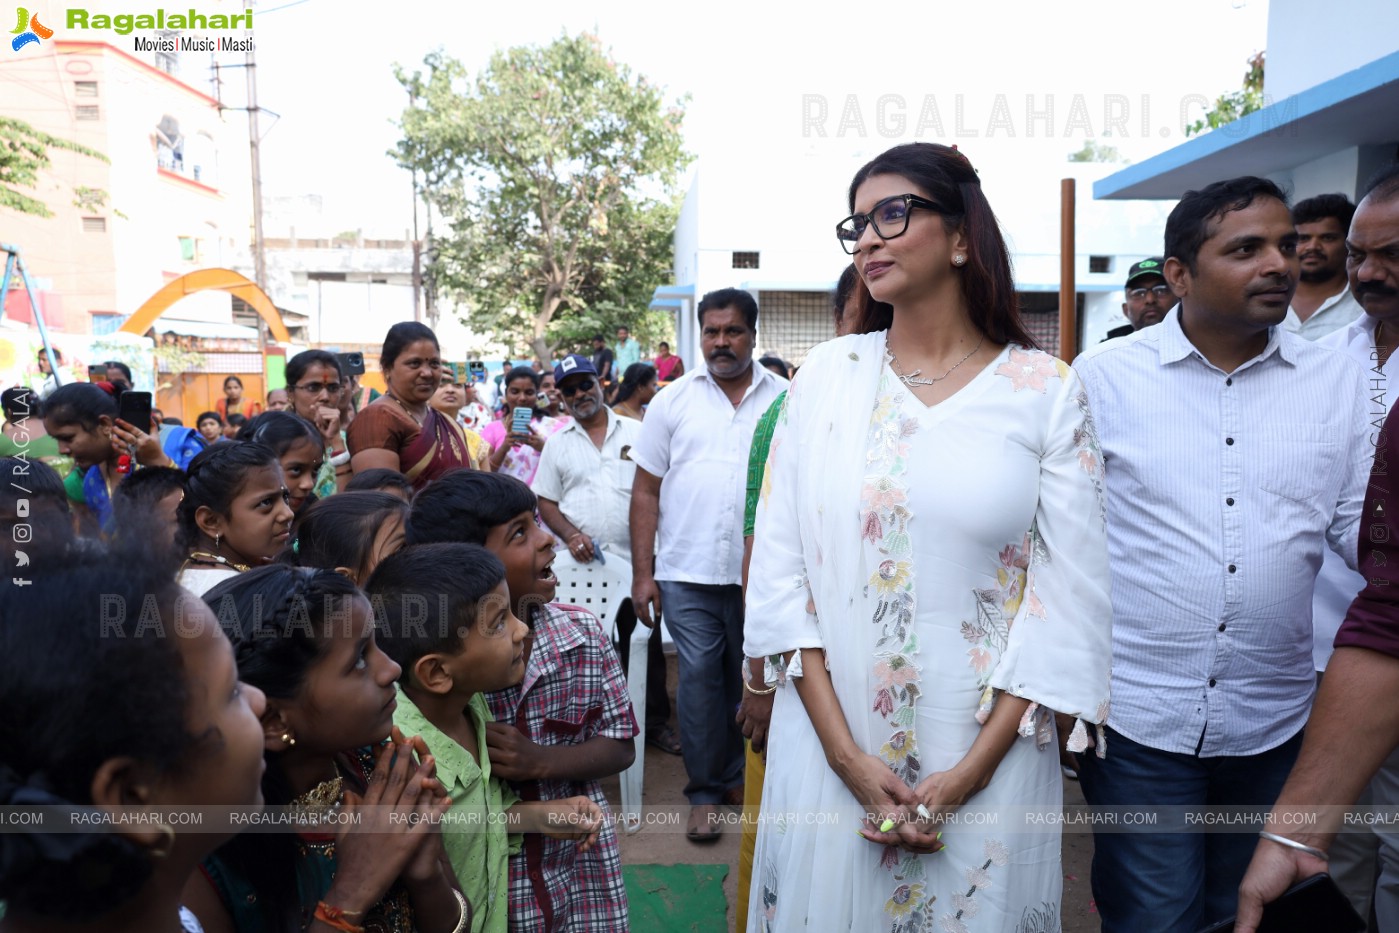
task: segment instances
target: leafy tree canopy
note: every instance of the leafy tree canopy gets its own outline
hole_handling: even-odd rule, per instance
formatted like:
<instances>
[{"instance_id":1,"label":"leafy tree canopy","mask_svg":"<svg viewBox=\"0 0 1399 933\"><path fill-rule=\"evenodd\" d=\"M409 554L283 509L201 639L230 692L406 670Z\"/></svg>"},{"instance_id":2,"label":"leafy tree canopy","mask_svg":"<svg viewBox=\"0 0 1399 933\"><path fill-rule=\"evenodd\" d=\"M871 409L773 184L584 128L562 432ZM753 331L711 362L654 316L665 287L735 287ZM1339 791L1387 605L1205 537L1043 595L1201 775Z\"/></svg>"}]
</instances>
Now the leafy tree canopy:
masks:
<instances>
[{"instance_id":1,"label":"leafy tree canopy","mask_svg":"<svg viewBox=\"0 0 1399 933\"><path fill-rule=\"evenodd\" d=\"M46 217L53 215L45 203L21 189L34 189L37 185L40 171L51 165L49 149L64 149L106 162L110 161L104 154L82 145L42 132L20 120L0 115L0 207L8 208L22 213ZM92 192L96 189L80 189L79 198L84 191Z\"/></svg>"},{"instance_id":2,"label":"leafy tree canopy","mask_svg":"<svg viewBox=\"0 0 1399 933\"><path fill-rule=\"evenodd\" d=\"M1193 136L1225 125L1262 108L1265 102L1263 93L1265 52L1259 52L1249 60L1249 68L1244 77L1242 90L1223 93L1202 119L1194 122L1186 127L1186 136Z\"/></svg>"},{"instance_id":3,"label":"leafy tree canopy","mask_svg":"<svg viewBox=\"0 0 1399 933\"><path fill-rule=\"evenodd\" d=\"M529 344L539 358L548 359L554 347L599 329L610 334L621 323L643 334L657 326L647 310L654 287L671 281L673 227L678 214L677 179L690 158L681 145L682 100L668 104L661 89L612 59L595 36L564 36L544 47L521 47L497 52L479 75L469 79L462 64L439 51L425 58L425 71L395 71L411 98L400 125L404 136L392 154L402 166L418 171L428 199L448 226L446 232L434 232L430 271L435 286L462 305L464 322L507 343Z\"/></svg>"}]
</instances>

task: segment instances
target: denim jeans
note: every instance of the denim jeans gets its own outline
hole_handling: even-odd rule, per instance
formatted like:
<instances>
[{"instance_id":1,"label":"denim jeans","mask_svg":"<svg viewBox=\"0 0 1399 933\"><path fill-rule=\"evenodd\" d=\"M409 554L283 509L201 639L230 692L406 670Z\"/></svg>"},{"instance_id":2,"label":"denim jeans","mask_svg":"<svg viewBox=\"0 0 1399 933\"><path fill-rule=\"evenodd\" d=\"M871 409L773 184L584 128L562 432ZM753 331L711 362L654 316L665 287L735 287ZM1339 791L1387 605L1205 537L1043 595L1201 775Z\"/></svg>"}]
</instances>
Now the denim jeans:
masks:
<instances>
[{"instance_id":1,"label":"denim jeans","mask_svg":"<svg viewBox=\"0 0 1399 933\"><path fill-rule=\"evenodd\" d=\"M1261 822L1225 825L1217 828L1195 825L1195 832L1170 832L1185 827L1184 819L1161 812L1157 826L1138 829L1094 823L1093 894L1102 920L1101 933L1194 933L1206 926L1235 914L1237 890L1257 844ZM1301 747L1302 733L1259 755L1207 757L1162 751L1135 742L1107 728L1107 757L1099 760L1091 751L1080 757L1080 781L1086 800L1095 807L1190 807L1202 811L1209 807L1257 807L1264 813L1276 799Z\"/></svg>"},{"instance_id":2,"label":"denim jeans","mask_svg":"<svg viewBox=\"0 0 1399 933\"><path fill-rule=\"evenodd\" d=\"M677 716L688 782L684 791L692 805L721 803L725 791L743 782L743 735L734 718L741 696L740 668L742 664L743 593L739 585L710 585L658 580L665 621L676 648L678 667Z\"/></svg>"}]
</instances>

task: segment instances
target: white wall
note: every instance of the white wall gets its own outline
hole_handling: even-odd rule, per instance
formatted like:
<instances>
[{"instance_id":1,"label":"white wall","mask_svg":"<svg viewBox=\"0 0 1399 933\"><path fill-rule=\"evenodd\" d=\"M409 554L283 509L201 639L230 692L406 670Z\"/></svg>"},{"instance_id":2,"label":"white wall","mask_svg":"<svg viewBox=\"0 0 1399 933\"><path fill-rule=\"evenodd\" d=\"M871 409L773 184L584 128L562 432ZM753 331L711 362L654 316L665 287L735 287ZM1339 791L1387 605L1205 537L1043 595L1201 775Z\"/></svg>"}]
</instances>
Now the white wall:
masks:
<instances>
[{"instance_id":1,"label":"white wall","mask_svg":"<svg viewBox=\"0 0 1399 933\"><path fill-rule=\"evenodd\" d=\"M1319 5L1311 0L1270 0L1268 15L1268 40L1265 75L1265 93L1276 102L1399 50L1399 4L1391 0L1346 0L1342 3Z\"/></svg>"}]
</instances>

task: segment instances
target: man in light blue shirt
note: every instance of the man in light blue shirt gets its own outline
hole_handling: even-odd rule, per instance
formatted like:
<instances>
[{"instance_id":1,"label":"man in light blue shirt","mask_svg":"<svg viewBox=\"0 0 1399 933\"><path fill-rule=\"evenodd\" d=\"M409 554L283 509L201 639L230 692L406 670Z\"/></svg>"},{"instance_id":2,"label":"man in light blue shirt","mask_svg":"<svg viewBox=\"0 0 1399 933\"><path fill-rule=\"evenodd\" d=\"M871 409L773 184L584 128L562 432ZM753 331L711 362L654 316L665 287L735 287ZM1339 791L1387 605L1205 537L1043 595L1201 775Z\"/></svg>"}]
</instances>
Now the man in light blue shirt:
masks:
<instances>
[{"instance_id":1,"label":"man in light blue shirt","mask_svg":"<svg viewBox=\"0 0 1399 933\"><path fill-rule=\"evenodd\" d=\"M1165 278L1181 301L1159 325L1091 348L1074 363L1086 386L1105 460L1113 610L1113 680L1105 759L1082 755L1080 773L1086 798L1095 808L1152 808L1157 822L1149 832L1109 832L1095 824L1093 887L1104 933L1192 933L1233 913L1237 889L1257 839L1249 832L1208 830L1209 808L1271 806L1299 750L1314 687L1311 645L1311 591L1328 546L1356 567L1360 508L1371 456L1364 370L1344 355L1285 332L1282 323L1298 281L1297 235L1282 191L1270 181L1245 176L1187 193L1167 220Z\"/></svg>"},{"instance_id":2,"label":"man in light blue shirt","mask_svg":"<svg viewBox=\"0 0 1399 933\"><path fill-rule=\"evenodd\" d=\"M619 326L617 330L617 344L615 350L615 374L614 381L618 381L625 376L626 370L630 365L640 362L640 349L638 341L630 336L629 329L625 326Z\"/></svg>"}]
</instances>

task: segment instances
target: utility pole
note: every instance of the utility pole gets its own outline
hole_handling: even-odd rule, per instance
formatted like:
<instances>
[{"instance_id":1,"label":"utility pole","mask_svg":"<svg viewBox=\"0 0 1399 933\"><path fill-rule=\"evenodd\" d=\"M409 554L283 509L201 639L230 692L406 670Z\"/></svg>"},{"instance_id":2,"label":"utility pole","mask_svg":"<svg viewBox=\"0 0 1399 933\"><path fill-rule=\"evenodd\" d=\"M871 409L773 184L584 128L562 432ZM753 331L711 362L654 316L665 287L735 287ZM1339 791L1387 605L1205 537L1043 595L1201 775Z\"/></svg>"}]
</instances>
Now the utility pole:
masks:
<instances>
[{"instance_id":1,"label":"utility pole","mask_svg":"<svg viewBox=\"0 0 1399 933\"><path fill-rule=\"evenodd\" d=\"M263 229L263 207L260 154L259 110L257 98L255 54L251 46L246 53L247 103L249 130L253 208L253 254L256 284L266 295L268 288ZM258 342L260 354L265 354L267 343L267 327L259 314L258 321ZM251 0L244 7L251 14Z\"/></svg>"}]
</instances>

